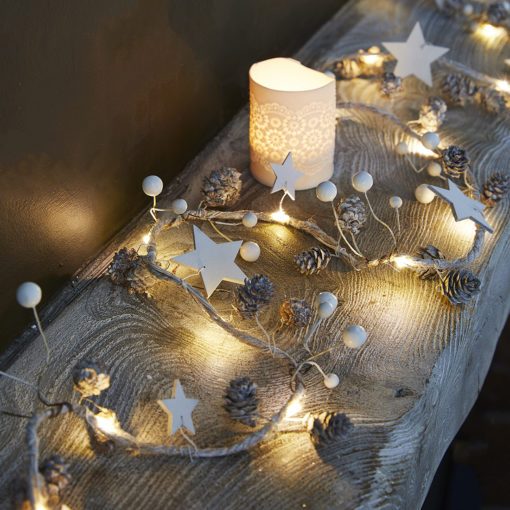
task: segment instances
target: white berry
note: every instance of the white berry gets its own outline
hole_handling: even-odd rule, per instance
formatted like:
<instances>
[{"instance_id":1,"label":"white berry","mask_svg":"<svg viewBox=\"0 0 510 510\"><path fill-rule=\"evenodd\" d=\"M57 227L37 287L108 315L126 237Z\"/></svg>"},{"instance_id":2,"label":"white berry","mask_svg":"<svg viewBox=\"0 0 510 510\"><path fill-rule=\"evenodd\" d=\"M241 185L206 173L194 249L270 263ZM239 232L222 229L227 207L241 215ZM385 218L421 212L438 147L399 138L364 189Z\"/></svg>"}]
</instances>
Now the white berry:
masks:
<instances>
[{"instance_id":1,"label":"white berry","mask_svg":"<svg viewBox=\"0 0 510 510\"><path fill-rule=\"evenodd\" d=\"M407 143L405 142L399 142L401 143L397 144L396 149L397 154L402 155L407 155L409 152L409 148Z\"/></svg>"},{"instance_id":2,"label":"white berry","mask_svg":"<svg viewBox=\"0 0 510 510\"><path fill-rule=\"evenodd\" d=\"M427 171L429 175L433 177L437 177L441 175L442 168L440 164L434 161L432 161L428 164L427 169Z\"/></svg>"},{"instance_id":3,"label":"white berry","mask_svg":"<svg viewBox=\"0 0 510 510\"><path fill-rule=\"evenodd\" d=\"M398 196L391 196L389 200L390 207L395 208L393 209L398 209L402 206L403 202L401 198Z\"/></svg>"},{"instance_id":4,"label":"white berry","mask_svg":"<svg viewBox=\"0 0 510 510\"><path fill-rule=\"evenodd\" d=\"M368 335L366 331L362 326L358 325L351 325L344 329L342 335L343 341L346 346L350 348L356 349L361 347L365 342Z\"/></svg>"},{"instance_id":5,"label":"white berry","mask_svg":"<svg viewBox=\"0 0 510 510\"><path fill-rule=\"evenodd\" d=\"M258 219L256 214L250 211L251 212L248 212L243 216L242 221L243 225L248 228L252 228L256 226L258 222Z\"/></svg>"},{"instance_id":6,"label":"white berry","mask_svg":"<svg viewBox=\"0 0 510 510\"><path fill-rule=\"evenodd\" d=\"M188 206L187 202L183 199L177 199L172 202L171 207L172 210L175 214L180 215L184 214L187 210Z\"/></svg>"},{"instance_id":7,"label":"white berry","mask_svg":"<svg viewBox=\"0 0 510 510\"><path fill-rule=\"evenodd\" d=\"M427 149L434 150L439 146L440 142L440 137L436 134L438 133L430 132L426 132L422 137L422 143Z\"/></svg>"},{"instance_id":8,"label":"white berry","mask_svg":"<svg viewBox=\"0 0 510 510\"><path fill-rule=\"evenodd\" d=\"M466 16L471 16L473 13L474 9L472 5L471 4L467 4L463 6L463 14Z\"/></svg>"},{"instance_id":9,"label":"white berry","mask_svg":"<svg viewBox=\"0 0 510 510\"><path fill-rule=\"evenodd\" d=\"M420 184L415 190L415 196L418 201L419 202L423 204L428 204L432 202L434 200L435 196L434 192L429 188L429 185L425 184Z\"/></svg>"},{"instance_id":10,"label":"white berry","mask_svg":"<svg viewBox=\"0 0 510 510\"><path fill-rule=\"evenodd\" d=\"M326 181L319 184L316 189L316 195L319 200L323 202L332 202L336 196L338 191L336 185L330 181Z\"/></svg>"},{"instance_id":11,"label":"white berry","mask_svg":"<svg viewBox=\"0 0 510 510\"><path fill-rule=\"evenodd\" d=\"M360 192L366 192L372 188L373 184L373 179L370 173L365 171L361 171L353 175L352 180L352 185L354 189Z\"/></svg>"},{"instance_id":12,"label":"white berry","mask_svg":"<svg viewBox=\"0 0 510 510\"><path fill-rule=\"evenodd\" d=\"M328 302L324 302L319 305L318 310L318 316L322 319L326 319L330 317L334 312L335 311L335 307L333 307L332 303Z\"/></svg>"},{"instance_id":13,"label":"white berry","mask_svg":"<svg viewBox=\"0 0 510 510\"><path fill-rule=\"evenodd\" d=\"M317 296L316 300L316 304L317 308L323 303L329 303L335 309L338 305L338 301L337 297L333 294L329 292L322 292Z\"/></svg>"},{"instance_id":14,"label":"white berry","mask_svg":"<svg viewBox=\"0 0 510 510\"><path fill-rule=\"evenodd\" d=\"M329 389L333 389L338 386L340 381L338 376L337 375L333 373L328 373L324 378L324 385Z\"/></svg>"},{"instance_id":15,"label":"white berry","mask_svg":"<svg viewBox=\"0 0 510 510\"><path fill-rule=\"evenodd\" d=\"M152 197L158 196L162 192L163 188L163 182L158 176L152 175L145 178L142 183L142 187L145 194Z\"/></svg>"},{"instance_id":16,"label":"white berry","mask_svg":"<svg viewBox=\"0 0 510 510\"><path fill-rule=\"evenodd\" d=\"M16 297L18 302L22 307L29 308L33 308L39 304L41 300L42 296L42 291L39 285L33 282L25 282L19 286L16 293Z\"/></svg>"},{"instance_id":17,"label":"white berry","mask_svg":"<svg viewBox=\"0 0 510 510\"><path fill-rule=\"evenodd\" d=\"M261 252L259 245L255 242L251 241L247 241L241 246L240 250L240 254L243 259L248 262L252 262L256 261L259 257Z\"/></svg>"}]
</instances>

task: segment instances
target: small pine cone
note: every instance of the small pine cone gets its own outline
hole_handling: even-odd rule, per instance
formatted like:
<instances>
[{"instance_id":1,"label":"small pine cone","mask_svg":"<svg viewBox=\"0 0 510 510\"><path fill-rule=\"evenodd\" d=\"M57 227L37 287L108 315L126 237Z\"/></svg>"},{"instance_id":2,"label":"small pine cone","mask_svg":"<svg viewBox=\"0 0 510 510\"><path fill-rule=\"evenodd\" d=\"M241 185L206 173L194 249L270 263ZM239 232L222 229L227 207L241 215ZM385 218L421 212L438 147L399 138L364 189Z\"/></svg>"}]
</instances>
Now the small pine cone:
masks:
<instances>
[{"instance_id":1,"label":"small pine cone","mask_svg":"<svg viewBox=\"0 0 510 510\"><path fill-rule=\"evenodd\" d=\"M336 62L334 69L334 73L339 79L348 80L353 79L358 77L362 74L362 70L358 59L351 57L345 57Z\"/></svg>"},{"instance_id":2,"label":"small pine cone","mask_svg":"<svg viewBox=\"0 0 510 510\"><path fill-rule=\"evenodd\" d=\"M110 377L103 365L94 361L87 360L83 360L76 365L73 369L72 374L75 389L80 393L82 397L98 396L103 391L109 388L110 384Z\"/></svg>"},{"instance_id":3,"label":"small pine cone","mask_svg":"<svg viewBox=\"0 0 510 510\"><path fill-rule=\"evenodd\" d=\"M339 224L341 228L350 232L354 235L357 235L366 222L368 218L366 207L362 200L356 195L351 195L346 199L339 203L337 207L337 211L339 219Z\"/></svg>"},{"instance_id":4,"label":"small pine cone","mask_svg":"<svg viewBox=\"0 0 510 510\"><path fill-rule=\"evenodd\" d=\"M293 258L301 274L311 275L318 273L322 270L327 267L331 259L331 253L327 250L320 247L314 247L309 250L300 253Z\"/></svg>"},{"instance_id":5,"label":"small pine cone","mask_svg":"<svg viewBox=\"0 0 510 510\"><path fill-rule=\"evenodd\" d=\"M384 72L381 83L381 91L384 95L389 96L402 91L403 87L402 83L402 79L391 72Z\"/></svg>"},{"instance_id":6,"label":"small pine cone","mask_svg":"<svg viewBox=\"0 0 510 510\"><path fill-rule=\"evenodd\" d=\"M126 288L130 294L140 294L149 295L149 289L156 283L157 279L147 270L146 265L142 258L137 254L136 250L124 247L115 254L107 272L112 282L116 285L122 286Z\"/></svg>"},{"instance_id":7,"label":"small pine cone","mask_svg":"<svg viewBox=\"0 0 510 510\"><path fill-rule=\"evenodd\" d=\"M438 260L445 259L444 255L439 249L432 245L428 245L419 249L419 255L422 259L427 260ZM437 271L433 268L427 268L418 273L420 278L424 280L434 280L439 276Z\"/></svg>"},{"instance_id":8,"label":"small pine cone","mask_svg":"<svg viewBox=\"0 0 510 510\"><path fill-rule=\"evenodd\" d=\"M235 307L240 313L246 317L252 316L269 303L273 296L274 292L274 287L272 282L266 275L256 275L251 278L246 278L243 286L238 286L235 301Z\"/></svg>"},{"instance_id":9,"label":"small pine cone","mask_svg":"<svg viewBox=\"0 0 510 510\"><path fill-rule=\"evenodd\" d=\"M492 3L488 6L486 16L488 24L489 23L497 25L502 23L506 21L510 16L510 2L506 1Z\"/></svg>"},{"instance_id":10,"label":"small pine cone","mask_svg":"<svg viewBox=\"0 0 510 510\"><path fill-rule=\"evenodd\" d=\"M281 305L279 310L282 323L286 326L303 327L307 326L310 322L312 317L312 310L307 301L294 298L284 301Z\"/></svg>"},{"instance_id":11,"label":"small pine cone","mask_svg":"<svg viewBox=\"0 0 510 510\"><path fill-rule=\"evenodd\" d=\"M420 109L419 116L419 121L423 128L431 132L437 131L444 121L447 110L446 102L442 98L435 96L430 96Z\"/></svg>"},{"instance_id":12,"label":"small pine cone","mask_svg":"<svg viewBox=\"0 0 510 510\"><path fill-rule=\"evenodd\" d=\"M465 150L459 146L451 145L441 151L441 157L444 171L449 177L458 178L469 168L470 160Z\"/></svg>"},{"instance_id":13,"label":"small pine cone","mask_svg":"<svg viewBox=\"0 0 510 510\"><path fill-rule=\"evenodd\" d=\"M444 77L441 85L441 89L448 101L456 105L464 106L468 102L472 102L478 92L478 87L475 82L466 76L459 74L449 74Z\"/></svg>"},{"instance_id":14,"label":"small pine cone","mask_svg":"<svg viewBox=\"0 0 510 510\"><path fill-rule=\"evenodd\" d=\"M257 390L257 386L247 377L241 377L231 381L229 386L226 390L225 401L224 407L232 419L252 427L256 426L256 416L258 404L258 400L256 396Z\"/></svg>"},{"instance_id":15,"label":"small pine cone","mask_svg":"<svg viewBox=\"0 0 510 510\"><path fill-rule=\"evenodd\" d=\"M344 438L349 434L353 427L352 423L345 413L324 412L319 415L310 418L308 424L308 429L313 443L317 446L325 445L329 443L332 443Z\"/></svg>"},{"instance_id":16,"label":"small pine cone","mask_svg":"<svg viewBox=\"0 0 510 510\"><path fill-rule=\"evenodd\" d=\"M482 202L489 207L493 207L502 199L503 199L510 189L510 176L497 172L490 176L484 185L482 196Z\"/></svg>"},{"instance_id":17,"label":"small pine cone","mask_svg":"<svg viewBox=\"0 0 510 510\"><path fill-rule=\"evenodd\" d=\"M479 101L483 108L490 113L495 114L499 114L504 112L507 108L506 101L504 97L501 93L496 90L488 88L480 89L480 93L478 95Z\"/></svg>"},{"instance_id":18,"label":"small pine cone","mask_svg":"<svg viewBox=\"0 0 510 510\"><path fill-rule=\"evenodd\" d=\"M220 169L212 171L211 174L203 179L202 192L206 205L213 207L227 207L235 205L239 200L242 187L241 173L236 168L224 167Z\"/></svg>"},{"instance_id":19,"label":"small pine cone","mask_svg":"<svg viewBox=\"0 0 510 510\"><path fill-rule=\"evenodd\" d=\"M480 292L481 286L480 280L470 271L466 269L462 269L458 270L449 270L446 275L442 276L441 281L441 290L444 296L454 305L466 304L473 297Z\"/></svg>"},{"instance_id":20,"label":"small pine cone","mask_svg":"<svg viewBox=\"0 0 510 510\"><path fill-rule=\"evenodd\" d=\"M60 504L65 491L71 482L72 478L69 472L69 464L65 462L63 458L57 455L53 455L42 464L40 468L40 472L45 481L45 491L47 499L47 503L50 508L54 508L59 507Z\"/></svg>"}]
</instances>

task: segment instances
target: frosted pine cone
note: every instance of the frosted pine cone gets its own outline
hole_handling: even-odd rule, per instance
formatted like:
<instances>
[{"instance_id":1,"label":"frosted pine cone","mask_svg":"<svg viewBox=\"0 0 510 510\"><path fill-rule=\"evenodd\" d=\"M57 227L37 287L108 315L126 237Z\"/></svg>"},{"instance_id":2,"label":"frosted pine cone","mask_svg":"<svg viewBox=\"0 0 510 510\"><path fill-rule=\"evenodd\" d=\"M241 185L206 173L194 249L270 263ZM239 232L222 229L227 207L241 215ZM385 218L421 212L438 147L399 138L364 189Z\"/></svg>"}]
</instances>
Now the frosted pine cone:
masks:
<instances>
[{"instance_id":1,"label":"frosted pine cone","mask_svg":"<svg viewBox=\"0 0 510 510\"><path fill-rule=\"evenodd\" d=\"M274 286L270 279L264 275L256 275L251 278L245 279L244 285L237 287L237 292L234 306L240 313L246 317L252 316L269 303L273 296L274 292Z\"/></svg>"},{"instance_id":2,"label":"frosted pine cone","mask_svg":"<svg viewBox=\"0 0 510 510\"><path fill-rule=\"evenodd\" d=\"M280 315L282 323L287 326L304 327L310 323L312 316L312 310L307 301L294 298L284 301L280 307Z\"/></svg>"},{"instance_id":3,"label":"frosted pine cone","mask_svg":"<svg viewBox=\"0 0 510 510\"><path fill-rule=\"evenodd\" d=\"M345 413L324 412L317 416L312 417L309 419L308 428L312 440L315 445L318 446L329 444L345 438L349 434L353 427L352 423Z\"/></svg>"},{"instance_id":4,"label":"frosted pine cone","mask_svg":"<svg viewBox=\"0 0 510 510\"><path fill-rule=\"evenodd\" d=\"M98 396L103 391L109 388L110 384L110 377L103 365L94 361L87 360L83 360L76 365L73 369L72 374L75 389L80 393L82 397Z\"/></svg>"},{"instance_id":5,"label":"frosted pine cone","mask_svg":"<svg viewBox=\"0 0 510 510\"><path fill-rule=\"evenodd\" d=\"M359 77L362 73L361 67L359 62L357 58L349 57L344 57L336 62L334 69L334 73L339 79L348 80L353 79Z\"/></svg>"},{"instance_id":6,"label":"frosted pine cone","mask_svg":"<svg viewBox=\"0 0 510 510\"><path fill-rule=\"evenodd\" d=\"M501 93L496 90L488 88L482 88L478 96L480 104L490 113L499 114L505 111L507 106L506 101L504 97Z\"/></svg>"},{"instance_id":7,"label":"frosted pine cone","mask_svg":"<svg viewBox=\"0 0 510 510\"><path fill-rule=\"evenodd\" d=\"M331 253L327 250L320 247L314 247L307 251L303 251L294 257L294 261L302 275L303 274L311 275L318 273L322 270L327 267L331 259Z\"/></svg>"},{"instance_id":8,"label":"frosted pine cone","mask_svg":"<svg viewBox=\"0 0 510 510\"><path fill-rule=\"evenodd\" d=\"M448 101L456 105L464 106L467 102L472 102L478 92L478 87L475 82L466 76L459 74L449 74L444 77L441 85L441 89Z\"/></svg>"},{"instance_id":9,"label":"frosted pine cone","mask_svg":"<svg viewBox=\"0 0 510 510\"><path fill-rule=\"evenodd\" d=\"M247 377L242 377L231 381L229 386L226 391L224 407L232 419L252 427L256 426L256 416L258 404L258 400L256 396L257 390L257 386Z\"/></svg>"},{"instance_id":10,"label":"frosted pine cone","mask_svg":"<svg viewBox=\"0 0 510 510\"><path fill-rule=\"evenodd\" d=\"M124 247L115 254L111 263L107 271L111 281L115 284L126 288L130 294L142 294L149 295L149 289L156 283L157 279L149 272L143 259L137 254L136 250Z\"/></svg>"},{"instance_id":11,"label":"frosted pine cone","mask_svg":"<svg viewBox=\"0 0 510 510\"><path fill-rule=\"evenodd\" d=\"M402 91L403 87L402 83L402 79L391 72L384 72L381 83L381 91L384 95L389 96L398 92Z\"/></svg>"},{"instance_id":12,"label":"frosted pine cone","mask_svg":"<svg viewBox=\"0 0 510 510\"><path fill-rule=\"evenodd\" d=\"M452 145L441 151L441 155L444 171L449 177L458 178L468 170L470 162L468 155L464 149L458 146Z\"/></svg>"},{"instance_id":13,"label":"frosted pine cone","mask_svg":"<svg viewBox=\"0 0 510 510\"><path fill-rule=\"evenodd\" d=\"M497 172L490 176L484 185L482 196L482 202L489 207L493 207L510 191L510 176Z\"/></svg>"},{"instance_id":14,"label":"frosted pine cone","mask_svg":"<svg viewBox=\"0 0 510 510\"><path fill-rule=\"evenodd\" d=\"M419 256L425 260L438 260L445 259L444 255L439 249L432 245L428 245L419 249ZM420 278L424 280L432 280L438 278L438 273L436 269L431 267L431 268L424 269L418 273Z\"/></svg>"},{"instance_id":15,"label":"frosted pine cone","mask_svg":"<svg viewBox=\"0 0 510 510\"><path fill-rule=\"evenodd\" d=\"M436 96L432 96L420 107L419 118L419 123L428 131L433 132L437 131L444 121L447 110L447 106L445 102L442 98Z\"/></svg>"},{"instance_id":16,"label":"frosted pine cone","mask_svg":"<svg viewBox=\"0 0 510 510\"><path fill-rule=\"evenodd\" d=\"M337 208L339 227L350 232L354 235L357 235L366 222L368 217L366 207L362 200L356 195L352 195L338 204Z\"/></svg>"},{"instance_id":17,"label":"frosted pine cone","mask_svg":"<svg viewBox=\"0 0 510 510\"><path fill-rule=\"evenodd\" d=\"M203 179L202 192L206 204L211 207L226 207L234 205L238 202L242 188L241 173L234 168L224 167L220 169L212 171L211 174Z\"/></svg>"},{"instance_id":18,"label":"frosted pine cone","mask_svg":"<svg viewBox=\"0 0 510 510\"><path fill-rule=\"evenodd\" d=\"M57 455L53 455L46 460L40 467L40 472L45 481L45 490L47 498L48 507L54 508L59 507L64 493L71 482L72 478L69 472L69 464L65 462L63 458Z\"/></svg>"},{"instance_id":19,"label":"frosted pine cone","mask_svg":"<svg viewBox=\"0 0 510 510\"><path fill-rule=\"evenodd\" d=\"M471 300L474 296L480 292L481 288L481 282L472 272L466 269L462 269L458 270L451 270L441 277L441 290L444 296L447 297L450 302L455 305L465 304Z\"/></svg>"}]
</instances>

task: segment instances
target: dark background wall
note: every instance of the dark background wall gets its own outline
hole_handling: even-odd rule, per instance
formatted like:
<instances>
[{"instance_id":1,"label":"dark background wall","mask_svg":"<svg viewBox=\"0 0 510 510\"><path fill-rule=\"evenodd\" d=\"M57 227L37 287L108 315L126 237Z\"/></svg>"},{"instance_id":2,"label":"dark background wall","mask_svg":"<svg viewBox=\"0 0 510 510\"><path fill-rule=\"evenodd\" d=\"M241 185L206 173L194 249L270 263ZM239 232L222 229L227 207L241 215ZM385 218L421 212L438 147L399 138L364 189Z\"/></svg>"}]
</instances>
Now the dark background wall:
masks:
<instances>
[{"instance_id":1,"label":"dark background wall","mask_svg":"<svg viewBox=\"0 0 510 510\"><path fill-rule=\"evenodd\" d=\"M0 5L0 195L0 263L3 286L0 301L1 338L0 351L32 317L17 306L14 295L18 284L26 280L36 280L43 288L45 301L146 203L140 187L142 177L155 172L167 180L177 173L247 100L247 71L252 62L277 55L289 55L301 46L343 3L338 0L51 0L4 0Z\"/></svg>"}]
</instances>

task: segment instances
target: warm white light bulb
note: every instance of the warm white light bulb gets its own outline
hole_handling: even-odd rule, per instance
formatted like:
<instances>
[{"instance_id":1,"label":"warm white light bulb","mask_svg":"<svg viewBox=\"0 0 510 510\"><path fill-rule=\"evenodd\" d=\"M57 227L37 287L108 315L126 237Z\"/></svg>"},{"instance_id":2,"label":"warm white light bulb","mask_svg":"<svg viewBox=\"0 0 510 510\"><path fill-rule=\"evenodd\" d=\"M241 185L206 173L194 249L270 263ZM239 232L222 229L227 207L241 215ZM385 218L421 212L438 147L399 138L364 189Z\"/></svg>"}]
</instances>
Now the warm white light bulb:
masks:
<instances>
[{"instance_id":1,"label":"warm white light bulb","mask_svg":"<svg viewBox=\"0 0 510 510\"><path fill-rule=\"evenodd\" d=\"M400 256L393 256L391 260L399 270L407 267L411 267L414 263L412 259L408 256L404 255Z\"/></svg>"},{"instance_id":2,"label":"warm white light bulb","mask_svg":"<svg viewBox=\"0 0 510 510\"><path fill-rule=\"evenodd\" d=\"M119 426L117 418L113 411L106 410L94 416L94 421L97 428L102 432L107 435L111 435L117 433L119 430Z\"/></svg>"},{"instance_id":3,"label":"warm white light bulb","mask_svg":"<svg viewBox=\"0 0 510 510\"><path fill-rule=\"evenodd\" d=\"M505 80L496 80L495 85L496 89L499 91L507 93L510 93L510 82L509 82Z\"/></svg>"},{"instance_id":4,"label":"warm white light bulb","mask_svg":"<svg viewBox=\"0 0 510 510\"><path fill-rule=\"evenodd\" d=\"M144 244L148 244L150 240L150 234L145 234L142 239L142 241Z\"/></svg>"},{"instance_id":5,"label":"warm white light bulb","mask_svg":"<svg viewBox=\"0 0 510 510\"><path fill-rule=\"evenodd\" d=\"M286 411L286 415L285 416L286 418L290 418L301 412L302 408L303 408L302 403L300 399L295 399L289 406Z\"/></svg>"},{"instance_id":6,"label":"warm white light bulb","mask_svg":"<svg viewBox=\"0 0 510 510\"><path fill-rule=\"evenodd\" d=\"M488 23L483 23L478 26L475 33L487 39L493 39L506 33L506 30L502 27L497 27Z\"/></svg>"},{"instance_id":7,"label":"warm white light bulb","mask_svg":"<svg viewBox=\"0 0 510 510\"><path fill-rule=\"evenodd\" d=\"M280 223L286 223L289 219L290 218L285 212L283 209L279 209L279 210L271 214L271 218L275 221L279 222Z\"/></svg>"}]
</instances>

